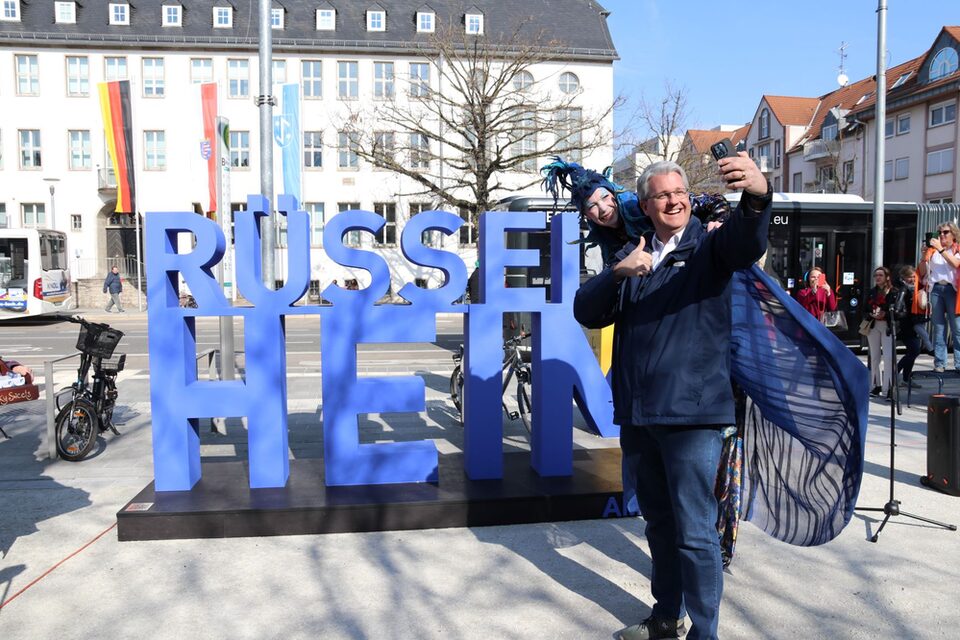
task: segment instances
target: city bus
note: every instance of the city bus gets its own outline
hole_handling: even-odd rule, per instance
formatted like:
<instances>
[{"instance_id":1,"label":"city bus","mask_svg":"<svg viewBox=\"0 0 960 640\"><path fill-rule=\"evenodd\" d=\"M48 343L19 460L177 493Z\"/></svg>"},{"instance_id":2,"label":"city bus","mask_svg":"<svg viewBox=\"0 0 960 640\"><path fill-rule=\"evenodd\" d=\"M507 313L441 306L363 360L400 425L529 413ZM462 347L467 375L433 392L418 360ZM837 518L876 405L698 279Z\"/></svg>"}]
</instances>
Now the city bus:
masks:
<instances>
[{"instance_id":1,"label":"city bus","mask_svg":"<svg viewBox=\"0 0 960 640\"><path fill-rule=\"evenodd\" d=\"M66 234L58 231L41 229L0 229L0 321L68 311L75 308L75 301L70 289L70 276L67 264Z\"/></svg>"}]
</instances>

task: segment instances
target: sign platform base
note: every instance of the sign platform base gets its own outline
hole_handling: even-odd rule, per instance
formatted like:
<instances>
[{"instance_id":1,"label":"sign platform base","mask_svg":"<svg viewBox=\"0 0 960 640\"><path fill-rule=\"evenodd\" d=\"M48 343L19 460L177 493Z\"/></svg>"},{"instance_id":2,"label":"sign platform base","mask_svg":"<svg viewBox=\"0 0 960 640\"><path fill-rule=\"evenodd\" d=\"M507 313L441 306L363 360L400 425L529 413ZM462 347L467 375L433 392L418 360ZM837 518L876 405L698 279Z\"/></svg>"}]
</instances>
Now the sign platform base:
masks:
<instances>
[{"instance_id":1,"label":"sign platform base","mask_svg":"<svg viewBox=\"0 0 960 640\"><path fill-rule=\"evenodd\" d=\"M439 455L439 482L341 487L325 487L322 459L291 459L288 486L278 489L248 489L246 462L213 462L202 464L202 478L191 492L155 492L153 482L146 487L117 514L119 541L271 536L500 525L617 517L623 513L619 448L574 450L574 475L567 477L541 478L531 469L529 452L504 453L504 479L470 481L463 472L463 454Z\"/></svg>"}]
</instances>

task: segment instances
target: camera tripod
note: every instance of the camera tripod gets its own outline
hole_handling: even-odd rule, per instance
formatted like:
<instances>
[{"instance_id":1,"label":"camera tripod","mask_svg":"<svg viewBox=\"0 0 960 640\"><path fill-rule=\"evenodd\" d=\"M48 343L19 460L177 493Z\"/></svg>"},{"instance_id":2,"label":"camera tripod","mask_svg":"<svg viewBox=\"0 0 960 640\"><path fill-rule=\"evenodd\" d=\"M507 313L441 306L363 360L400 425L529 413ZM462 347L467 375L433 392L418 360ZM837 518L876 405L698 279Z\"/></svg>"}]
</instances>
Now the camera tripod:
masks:
<instances>
[{"instance_id":1,"label":"camera tripod","mask_svg":"<svg viewBox=\"0 0 960 640\"><path fill-rule=\"evenodd\" d=\"M957 526L906 512L900 509L901 502L895 499L895 485L894 478L895 472L896 424L896 415L903 412L900 403L898 377L899 373L896 364L896 353L893 349L893 366L889 376L890 382L890 400L891 404L890 419L890 452L889 475L889 500L881 507L856 507L855 511L874 512L884 512L884 517L878 529L870 539L872 543L877 543L880 534L891 517L901 516L924 522L953 531L957 531ZM891 336L891 344L896 346L897 334L893 303L887 306L888 329Z\"/></svg>"}]
</instances>

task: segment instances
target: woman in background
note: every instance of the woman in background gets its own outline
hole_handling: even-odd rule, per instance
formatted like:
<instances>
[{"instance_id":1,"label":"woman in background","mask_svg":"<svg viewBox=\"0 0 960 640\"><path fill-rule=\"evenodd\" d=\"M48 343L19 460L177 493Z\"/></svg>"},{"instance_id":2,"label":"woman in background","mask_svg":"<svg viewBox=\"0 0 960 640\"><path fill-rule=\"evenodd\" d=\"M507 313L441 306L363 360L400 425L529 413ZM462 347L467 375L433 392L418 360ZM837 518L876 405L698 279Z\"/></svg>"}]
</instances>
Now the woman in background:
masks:
<instances>
[{"instance_id":1,"label":"woman in background","mask_svg":"<svg viewBox=\"0 0 960 640\"><path fill-rule=\"evenodd\" d=\"M829 285L825 280L823 271L818 267L814 267L808 273L807 279L808 287L800 291L797 297L798 302L817 319L822 321L823 313L835 311L837 307L836 297Z\"/></svg>"},{"instance_id":2,"label":"woman in background","mask_svg":"<svg viewBox=\"0 0 960 640\"><path fill-rule=\"evenodd\" d=\"M865 306L866 319L871 321L870 331L867 335L870 361L872 396L878 396L884 391L889 392L889 382L894 365L894 346L887 315L888 305L895 302L897 291L893 286L890 269L880 266L874 270L874 287L869 291Z\"/></svg>"}]
</instances>

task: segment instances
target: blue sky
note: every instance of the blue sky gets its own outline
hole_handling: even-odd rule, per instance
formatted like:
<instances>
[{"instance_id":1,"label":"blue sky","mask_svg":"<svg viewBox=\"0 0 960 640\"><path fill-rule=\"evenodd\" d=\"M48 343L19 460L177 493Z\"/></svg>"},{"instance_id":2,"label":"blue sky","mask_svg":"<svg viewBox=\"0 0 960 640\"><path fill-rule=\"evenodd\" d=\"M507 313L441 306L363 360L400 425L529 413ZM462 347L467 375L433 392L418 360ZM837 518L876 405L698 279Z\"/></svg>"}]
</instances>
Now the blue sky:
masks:
<instances>
[{"instance_id":1,"label":"blue sky","mask_svg":"<svg viewBox=\"0 0 960 640\"><path fill-rule=\"evenodd\" d=\"M711 128L719 124L741 124L751 120L763 94L816 97L837 88L840 42L848 43L845 70L852 82L876 73L877 0L735 0L728 2L713 0L598 0L611 13L608 24L621 59L614 63L615 90L635 101L642 93L650 100L659 100L666 79L688 89L690 110L688 128ZM887 0L887 62L890 67L922 54L932 45L942 25L960 25L960 0ZM623 115L617 119L617 129L623 127Z\"/></svg>"}]
</instances>

